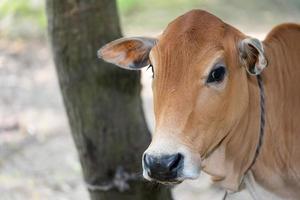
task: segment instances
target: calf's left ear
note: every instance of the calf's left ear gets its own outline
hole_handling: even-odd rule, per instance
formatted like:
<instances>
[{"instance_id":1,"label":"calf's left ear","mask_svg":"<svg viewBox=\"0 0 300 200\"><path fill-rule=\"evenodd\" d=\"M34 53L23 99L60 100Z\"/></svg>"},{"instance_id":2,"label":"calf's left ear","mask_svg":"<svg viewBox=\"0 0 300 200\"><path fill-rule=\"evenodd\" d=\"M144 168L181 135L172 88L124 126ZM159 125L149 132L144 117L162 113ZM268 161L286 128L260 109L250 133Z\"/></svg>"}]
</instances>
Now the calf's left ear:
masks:
<instances>
[{"instance_id":1,"label":"calf's left ear","mask_svg":"<svg viewBox=\"0 0 300 200\"><path fill-rule=\"evenodd\" d=\"M152 38L142 37L133 37L131 38L122 38L111 42L107 44L98 50L98 57L106 61L114 64L122 68L132 70L138 70L150 64L149 59L149 54L152 48L156 44L156 39Z\"/></svg>"},{"instance_id":2,"label":"calf's left ear","mask_svg":"<svg viewBox=\"0 0 300 200\"><path fill-rule=\"evenodd\" d=\"M253 38L245 38L240 42L238 47L239 51L240 60L242 64L246 69L248 73L252 75L256 75L260 74L267 65L267 60L264 53L264 50L262 42L257 39Z\"/></svg>"}]
</instances>

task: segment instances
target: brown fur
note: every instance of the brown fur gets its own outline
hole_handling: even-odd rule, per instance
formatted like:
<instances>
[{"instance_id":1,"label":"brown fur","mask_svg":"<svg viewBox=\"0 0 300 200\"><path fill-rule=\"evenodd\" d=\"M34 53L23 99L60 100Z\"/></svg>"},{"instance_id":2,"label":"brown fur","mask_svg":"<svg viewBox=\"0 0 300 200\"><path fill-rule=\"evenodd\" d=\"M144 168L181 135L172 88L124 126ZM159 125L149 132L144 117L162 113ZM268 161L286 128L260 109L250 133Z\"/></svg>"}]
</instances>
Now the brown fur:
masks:
<instances>
[{"instance_id":1,"label":"brown fur","mask_svg":"<svg viewBox=\"0 0 300 200\"><path fill-rule=\"evenodd\" d=\"M263 74L264 83L266 91L266 134L261 154L256 164L253 169L256 180L270 190L279 193L283 196L298 200L300 196L300 114L300 89L299 85L300 67L300 26L296 24L282 24L273 29L268 35L264 42L265 50L269 65Z\"/></svg>"}]
</instances>

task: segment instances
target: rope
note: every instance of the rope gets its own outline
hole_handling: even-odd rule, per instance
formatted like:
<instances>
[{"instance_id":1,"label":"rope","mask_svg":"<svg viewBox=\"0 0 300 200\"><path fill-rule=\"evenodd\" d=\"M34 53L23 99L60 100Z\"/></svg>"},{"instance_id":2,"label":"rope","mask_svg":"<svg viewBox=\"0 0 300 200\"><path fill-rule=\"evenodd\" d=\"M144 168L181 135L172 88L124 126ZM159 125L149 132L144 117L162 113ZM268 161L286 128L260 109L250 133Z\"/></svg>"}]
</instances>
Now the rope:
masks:
<instances>
[{"instance_id":1,"label":"rope","mask_svg":"<svg viewBox=\"0 0 300 200\"><path fill-rule=\"evenodd\" d=\"M129 190L130 188L129 181L135 181L140 179L140 177L137 173L133 173L129 174L129 173L125 171L123 167L119 166L117 169L113 179L110 181L95 185L95 184L88 183L86 182L85 184L88 190L93 191L100 191L105 192L113 189L117 189L119 192L123 192Z\"/></svg>"},{"instance_id":2,"label":"rope","mask_svg":"<svg viewBox=\"0 0 300 200\"><path fill-rule=\"evenodd\" d=\"M263 83L262 79L260 75L257 75L257 79L260 92L260 114L261 112L260 119L260 129L259 140L256 149L255 153L254 158L251 163L249 167L246 172L246 173L252 168L256 161L260 151L263 141L264 134L265 122L265 99Z\"/></svg>"},{"instance_id":3,"label":"rope","mask_svg":"<svg viewBox=\"0 0 300 200\"><path fill-rule=\"evenodd\" d=\"M246 170L245 174L252 168L255 163L260 152L261 147L263 142L264 133L265 123L265 95L262 78L260 74L256 75L259 88L260 92L260 128L259 139L255 152L254 158L251 163L247 170ZM228 195L228 191L226 191L224 196L222 200L226 200L226 199Z\"/></svg>"},{"instance_id":4,"label":"rope","mask_svg":"<svg viewBox=\"0 0 300 200\"><path fill-rule=\"evenodd\" d=\"M222 200L226 200L226 199L228 195L228 191L225 191L225 194L223 198L222 199Z\"/></svg>"}]
</instances>

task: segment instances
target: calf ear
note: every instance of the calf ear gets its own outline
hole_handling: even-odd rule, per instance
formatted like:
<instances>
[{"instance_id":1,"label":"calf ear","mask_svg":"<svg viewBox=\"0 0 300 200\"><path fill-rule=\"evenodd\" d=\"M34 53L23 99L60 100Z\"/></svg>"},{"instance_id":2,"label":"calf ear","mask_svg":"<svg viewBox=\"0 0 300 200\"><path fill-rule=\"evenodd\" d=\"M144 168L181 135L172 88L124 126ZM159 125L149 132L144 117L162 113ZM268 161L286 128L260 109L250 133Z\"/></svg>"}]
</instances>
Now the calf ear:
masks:
<instances>
[{"instance_id":1,"label":"calf ear","mask_svg":"<svg viewBox=\"0 0 300 200\"><path fill-rule=\"evenodd\" d=\"M156 42L156 39L152 38L140 37L134 37L130 38L122 38L111 42L99 49L98 53L98 57L101 58L107 62L109 62L119 66L119 67L131 70L138 70L150 64L149 59L149 53Z\"/></svg>"},{"instance_id":2,"label":"calf ear","mask_svg":"<svg viewBox=\"0 0 300 200\"><path fill-rule=\"evenodd\" d=\"M252 38L244 38L239 44L239 54L242 64L246 69L248 73L252 75L256 75L260 74L267 65L267 60L265 56L262 41L261 43L258 39Z\"/></svg>"}]
</instances>

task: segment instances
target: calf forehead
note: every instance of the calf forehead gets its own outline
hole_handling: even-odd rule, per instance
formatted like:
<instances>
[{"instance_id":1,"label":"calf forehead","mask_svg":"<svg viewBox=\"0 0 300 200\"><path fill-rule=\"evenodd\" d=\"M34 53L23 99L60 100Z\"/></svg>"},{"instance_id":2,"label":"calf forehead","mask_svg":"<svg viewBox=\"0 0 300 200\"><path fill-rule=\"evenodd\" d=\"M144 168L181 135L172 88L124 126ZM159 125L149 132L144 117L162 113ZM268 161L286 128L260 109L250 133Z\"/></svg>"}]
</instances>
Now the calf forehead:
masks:
<instances>
[{"instance_id":1,"label":"calf forehead","mask_svg":"<svg viewBox=\"0 0 300 200\"><path fill-rule=\"evenodd\" d=\"M170 47L178 49L182 49L184 48L190 51L193 51L195 47L203 47L207 45L220 45L221 41L224 36L225 28L226 24L218 18L211 14L201 10L193 10L179 17L169 24L163 33L159 41L158 46L164 48Z\"/></svg>"}]
</instances>

